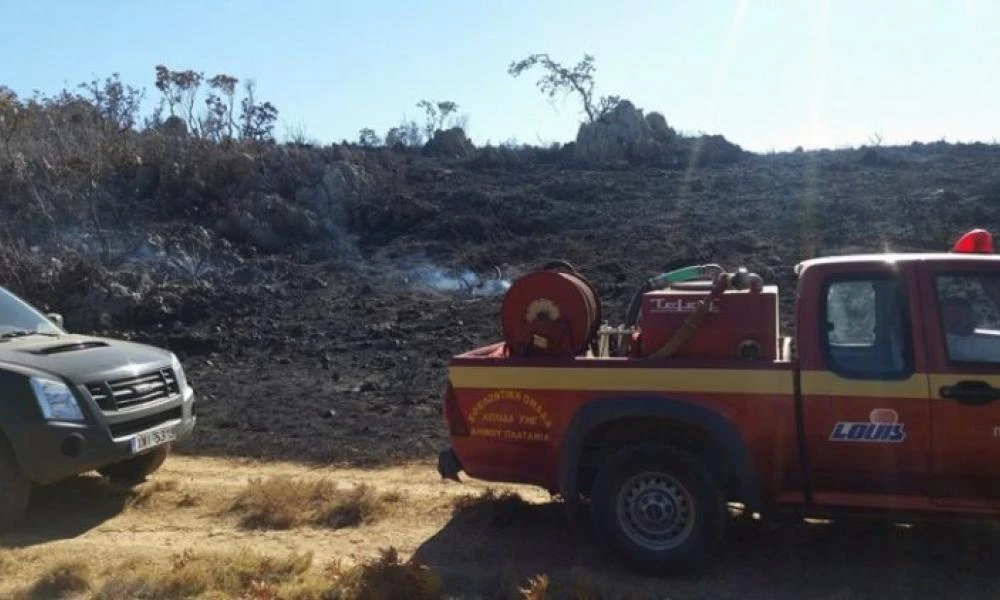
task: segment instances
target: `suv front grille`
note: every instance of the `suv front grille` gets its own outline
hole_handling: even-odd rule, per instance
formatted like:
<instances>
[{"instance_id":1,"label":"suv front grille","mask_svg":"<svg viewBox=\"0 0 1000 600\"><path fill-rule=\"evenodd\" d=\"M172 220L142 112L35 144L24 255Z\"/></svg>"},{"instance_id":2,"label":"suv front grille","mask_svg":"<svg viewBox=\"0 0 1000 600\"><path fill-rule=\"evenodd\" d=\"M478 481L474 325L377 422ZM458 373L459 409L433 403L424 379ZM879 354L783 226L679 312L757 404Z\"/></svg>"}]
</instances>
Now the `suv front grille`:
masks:
<instances>
[{"instance_id":1,"label":"suv front grille","mask_svg":"<svg viewBox=\"0 0 1000 600\"><path fill-rule=\"evenodd\" d=\"M178 406L172 409L127 422L110 425L111 436L116 439L131 435L160 425L171 420L182 419L183 414L182 407Z\"/></svg>"},{"instance_id":2,"label":"suv front grille","mask_svg":"<svg viewBox=\"0 0 1000 600\"><path fill-rule=\"evenodd\" d=\"M176 377L172 369L164 368L133 377L86 384L86 388L92 397L103 410L112 411L130 408L172 396L180 392Z\"/></svg>"}]
</instances>

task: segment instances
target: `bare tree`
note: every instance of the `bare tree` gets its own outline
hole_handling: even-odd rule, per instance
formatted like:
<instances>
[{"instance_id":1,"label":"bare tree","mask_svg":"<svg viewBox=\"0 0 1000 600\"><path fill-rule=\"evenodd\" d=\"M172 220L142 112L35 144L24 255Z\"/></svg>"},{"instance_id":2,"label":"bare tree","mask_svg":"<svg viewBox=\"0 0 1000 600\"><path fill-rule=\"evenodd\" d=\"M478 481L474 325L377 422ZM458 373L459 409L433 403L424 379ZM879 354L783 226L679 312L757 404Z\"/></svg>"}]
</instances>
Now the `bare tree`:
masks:
<instances>
[{"instance_id":1,"label":"bare tree","mask_svg":"<svg viewBox=\"0 0 1000 600\"><path fill-rule=\"evenodd\" d=\"M585 113L589 122L593 122L614 109L620 101L619 96L603 96L595 102L594 95L594 57L586 53L583 59L570 69L551 59L548 54L531 54L520 61L513 61L508 68L508 73L513 77L517 77L526 71L540 65L545 73L537 80L536 85L551 100L558 94L577 94L580 98Z\"/></svg>"},{"instance_id":2,"label":"bare tree","mask_svg":"<svg viewBox=\"0 0 1000 600\"><path fill-rule=\"evenodd\" d=\"M382 140L378 134L371 128L364 128L359 131L359 144L368 147L374 147L382 145Z\"/></svg>"},{"instance_id":3,"label":"bare tree","mask_svg":"<svg viewBox=\"0 0 1000 600\"><path fill-rule=\"evenodd\" d=\"M200 121L195 108L200 86L204 78L204 74L193 70L179 71L173 71L162 65L156 65L156 87L164 96L163 100L167 105L170 116L179 116L186 121L188 131L197 136L201 135Z\"/></svg>"},{"instance_id":4,"label":"bare tree","mask_svg":"<svg viewBox=\"0 0 1000 600\"><path fill-rule=\"evenodd\" d=\"M124 132L132 129L135 124L144 95L143 90L122 83L118 73L114 73L102 82L97 79L79 85L78 88L87 91L88 95L86 99L92 104L97 118L100 125L107 130L117 132Z\"/></svg>"},{"instance_id":5,"label":"bare tree","mask_svg":"<svg viewBox=\"0 0 1000 600\"><path fill-rule=\"evenodd\" d=\"M463 126L457 124L456 115L459 105L452 101L445 101L433 102L426 100L422 100L416 104L418 108L423 108L426 116L425 127L425 132L427 139L431 139L436 131L445 129L449 123L453 126Z\"/></svg>"},{"instance_id":6,"label":"bare tree","mask_svg":"<svg viewBox=\"0 0 1000 600\"><path fill-rule=\"evenodd\" d=\"M235 92L238 79L225 74L219 74L208 80L211 91L205 101L208 113L203 122L203 129L207 136L217 141L233 139L237 126L235 122Z\"/></svg>"},{"instance_id":7,"label":"bare tree","mask_svg":"<svg viewBox=\"0 0 1000 600\"><path fill-rule=\"evenodd\" d=\"M0 85L0 133L8 159L12 158L13 154L11 150L11 140L26 120L24 108L17 96L10 88Z\"/></svg>"},{"instance_id":8,"label":"bare tree","mask_svg":"<svg viewBox=\"0 0 1000 600\"><path fill-rule=\"evenodd\" d=\"M254 80L247 80L244 84L245 96L241 103L241 136L245 139L260 141L274 139L272 134L278 113L277 108L269 102L258 103L255 94L256 87Z\"/></svg>"},{"instance_id":9,"label":"bare tree","mask_svg":"<svg viewBox=\"0 0 1000 600\"><path fill-rule=\"evenodd\" d=\"M386 133L385 140L385 146L392 147L398 144L407 147L415 147L422 146L425 141L424 135L419 126L415 121L406 121L404 118L400 125L392 128Z\"/></svg>"}]
</instances>

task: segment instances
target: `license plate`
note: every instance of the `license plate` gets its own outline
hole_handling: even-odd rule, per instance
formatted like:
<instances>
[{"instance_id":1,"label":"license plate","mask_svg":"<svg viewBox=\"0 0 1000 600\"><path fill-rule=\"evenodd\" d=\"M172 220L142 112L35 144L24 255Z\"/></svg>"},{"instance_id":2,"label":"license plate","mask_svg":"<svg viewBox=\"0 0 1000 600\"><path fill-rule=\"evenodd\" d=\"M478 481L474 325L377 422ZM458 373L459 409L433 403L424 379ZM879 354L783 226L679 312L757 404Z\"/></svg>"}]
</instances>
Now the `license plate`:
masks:
<instances>
[{"instance_id":1,"label":"license plate","mask_svg":"<svg viewBox=\"0 0 1000 600\"><path fill-rule=\"evenodd\" d=\"M131 452L135 454L154 447L174 441L176 437L173 426L169 426L137 434L131 439Z\"/></svg>"}]
</instances>

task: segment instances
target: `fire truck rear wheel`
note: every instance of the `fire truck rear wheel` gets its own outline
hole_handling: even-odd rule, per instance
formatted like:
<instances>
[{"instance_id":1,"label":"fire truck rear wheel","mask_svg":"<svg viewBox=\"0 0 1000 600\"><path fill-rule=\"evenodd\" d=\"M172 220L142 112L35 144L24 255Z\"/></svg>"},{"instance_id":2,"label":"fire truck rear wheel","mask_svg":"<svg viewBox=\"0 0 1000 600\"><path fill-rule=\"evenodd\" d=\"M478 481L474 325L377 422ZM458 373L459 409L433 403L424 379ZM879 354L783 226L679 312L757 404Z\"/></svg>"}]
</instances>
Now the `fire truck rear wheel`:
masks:
<instances>
[{"instance_id":1,"label":"fire truck rear wheel","mask_svg":"<svg viewBox=\"0 0 1000 600\"><path fill-rule=\"evenodd\" d=\"M667 445L657 444L638 444L622 448L602 465L594 481L591 502L591 520L599 543L615 551L628 564L643 572L660 573L694 569L704 565L723 539L727 515L724 496L709 469L689 454Z\"/></svg>"}]
</instances>

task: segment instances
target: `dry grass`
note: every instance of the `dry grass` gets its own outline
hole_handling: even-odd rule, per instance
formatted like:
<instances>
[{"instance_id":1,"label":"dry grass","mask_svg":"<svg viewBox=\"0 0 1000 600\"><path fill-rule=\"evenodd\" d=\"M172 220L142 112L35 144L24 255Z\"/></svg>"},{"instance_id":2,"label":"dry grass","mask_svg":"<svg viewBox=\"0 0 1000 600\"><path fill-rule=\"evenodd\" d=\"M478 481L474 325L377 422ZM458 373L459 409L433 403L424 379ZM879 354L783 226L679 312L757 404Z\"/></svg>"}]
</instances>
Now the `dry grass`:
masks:
<instances>
[{"instance_id":1,"label":"dry grass","mask_svg":"<svg viewBox=\"0 0 1000 600\"><path fill-rule=\"evenodd\" d=\"M344 598L371 599L409 598L415 600L420 600L441 598L443 593L442 582L439 576L429 568L410 561L401 561L396 550L389 548L381 552L378 558L343 571L336 565L332 565L329 569L340 586Z\"/></svg>"},{"instance_id":2,"label":"dry grass","mask_svg":"<svg viewBox=\"0 0 1000 600\"><path fill-rule=\"evenodd\" d=\"M474 590L479 593L470 593L469 597L481 597L506 598L521 600L604 600L610 598L666 598L662 583L651 580L644 582L629 578L625 581L613 574L600 574L583 568L557 569L551 572L539 572L532 576L526 576L514 568L497 569L489 578L477 580L472 579L462 582L450 581L450 586L458 591ZM711 594L696 597L712 597Z\"/></svg>"},{"instance_id":3,"label":"dry grass","mask_svg":"<svg viewBox=\"0 0 1000 600\"><path fill-rule=\"evenodd\" d=\"M57 514L84 514L99 508L115 513L126 510L153 512L169 511L174 509L198 506L203 502L202 494L193 491L184 487L174 480L166 479L149 481L134 487L115 484L101 477L89 475L83 475L68 479L52 485L39 488L34 496L35 505Z\"/></svg>"},{"instance_id":4,"label":"dry grass","mask_svg":"<svg viewBox=\"0 0 1000 600\"><path fill-rule=\"evenodd\" d=\"M379 494L372 486L362 484L350 489L341 489L329 480L302 480L278 475L265 480L257 478L251 480L246 488L228 505L228 511L240 515L240 526L251 529L288 529L305 525L310 525L335 529L371 524L386 514L390 505L400 502L404 496L398 493Z\"/></svg>"},{"instance_id":5,"label":"dry grass","mask_svg":"<svg viewBox=\"0 0 1000 600\"><path fill-rule=\"evenodd\" d=\"M167 564L135 559L104 568L103 576L97 576L86 564L78 562L61 564L43 574L19 596L29 599L42 598L48 599L69 597L108 600L140 598L144 600L163 600L179 598L243 598L249 600L369 600L400 598L427 600L441 598L443 593L440 578L428 568L408 561L401 561L395 549L389 548L372 560L347 568L337 561L322 569L313 567L313 555L309 553L274 557L245 550L226 554L199 554L188 551L176 556Z\"/></svg>"},{"instance_id":6,"label":"dry grass","mask_svg":"<svg viewBox=\"0 0 1000 600\"><path fill-rule=\"evenodd\" d=\"M187 491L174 480L157 480L142 485L131 491L127 502L127 506L134 509L157 510L173 508L189 508L199 506L201 502L201 498Z\"/></svg>"},{"instance_id":7,"label":"dry grass","mask_svg":"<svg viewBox=\"0 0 1000 600\"><path fill-rule=\"evenodd\" d=\"M2 579L16 570L17 566L16 561L5 552L0 550L0 579Z\"/></svg>"},{"instance_id":8,"label":"dry grass","mask_svg":"<svg viewBox=\"0 0 1000 600\"><path fill-rule=\"evenodd\" d=\"M84 593L90 590L92 578L90 567L85 563L77 561L58 563L39 577L29 591L24 595L28 598L37 599L46 599L63 598Z\"/></svg>"},{"instance_id":9,"label":"dry grass","mask_svg":"<svg viewBox=\"0 0 1000 600\"><path fill-rule=\"evenodd\" d=\"M295 583L312 567L312 553L292 554L277 558L245 550L228 554L197 554L189 551L174 557L169 565L124 565L113 570L102 582L94 598L104 600L124 598L163 599L199 597L214 595L218 597L239 597L253 591L276 588L284 584Z\"/></svg>"},{"instance_id":10,"label":"dry grass","mask_svg":"<svg viewBox=\"0 0 1000 600\"><path fill-rule=\"evenodd\" d=\"M453 502L453 510L455 518L497 527L502 527L515 523L532 506L516 492L508 491L498 492L492 488L488 488L478 495L466 495L455 498Z\"/></svg>"},{"instance_id":11,"label":"dry grass","mask_svg":"<svg viewBox=\"0 0 1000 600\"><path fill-rule=\"evenodd\" d=\"M494 488L488 488L476 496L469 494L456 497L453 502L454 509L459 512L486 510L494 510L500 507L506 507L510 508L523 506L528 503L517 493L507 490L499 492Z\"/></svg>"},{"instance_id":12,"label":"dry grass","mask_svg":"<svg viewBox=\"0 0 1000 600\"><path fill-rule=\"evenodd\" d=\"M631 577L622 578L614 573L600 573L578 567L567 569L558 569L551 573L539 573L531 577L518 579L517 583L504 584L513 591L509 595L524 600L602 600L610 598L670 598L664 588L664 582L653 578L644 579ZM713 598L711 583L706 581L704 589L697 590L693 597Z\"/></svg>"},{"instance_id":13,"label":"dry grass","mask_svg":"<svg viewBox=\"0 0 1000 600\"><path fill-rule=\"evenodd\" d=\"M374 475L350 470L317 472L313 467L238 464L229 460L179 457L160 474L128 495L96 477L85 477L41 491L28 527L0 536L0 598L31 598L32 591L80 589L78 600L202 597L264 599L380 598L399 585L396 597L525 598L596 600L607 598L737 598L744 594L784 597L848 598L884 595L907 596L922 591L927 597L1000 598L992 557L1000 531L993 524L977 535L978 527L920 526L905 529L867 524L768 524L734 528L718 564L709 574L664 579L637 575L591 543L584 523L568 523L559 503L524 488L456 486L422 480L418 469L401 468ZM336 482L345 496L359 482L374 485L386 514L372 526L333 532L321 529L278 532L240 531L241 515L228 512L236 497L250 489L248 477L267 477L286 474L310 482L324 477ZM185 494L196 496L200 507L188 510L153 509L160 500L169 507ZM73 569L52 566L79 560L90 566L89 576ZM191 547L197 552L170 559L170 554ZM378 549L390 546L400 551L379 556ZM287 555L312 551L315 560ZM238 554L243 546L257 554ZM419 564L406 561L412 554Z\"/></svg>"}]
</instances>

